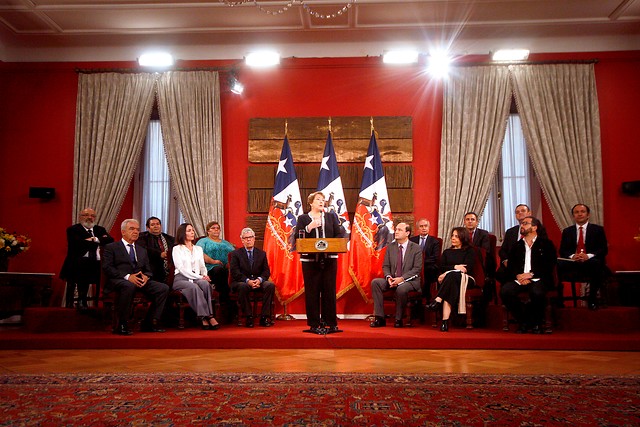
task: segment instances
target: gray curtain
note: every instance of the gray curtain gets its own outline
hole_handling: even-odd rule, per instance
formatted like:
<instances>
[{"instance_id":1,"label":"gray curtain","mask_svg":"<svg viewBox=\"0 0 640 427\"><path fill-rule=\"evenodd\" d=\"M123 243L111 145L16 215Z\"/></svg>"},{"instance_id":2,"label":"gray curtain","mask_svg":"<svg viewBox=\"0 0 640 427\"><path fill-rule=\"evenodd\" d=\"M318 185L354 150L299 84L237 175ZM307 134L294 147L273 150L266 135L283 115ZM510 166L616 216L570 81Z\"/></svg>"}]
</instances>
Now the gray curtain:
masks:
<instances>
[{"instance_id":1,"label":"gray curtain","mask_svg":"<svg viewBox=\"0 0 640 427\"><path fill-rule=\"evenodd\" d=\"M76 130L74 152L74 191L72 219L73 224L77 221L79 212L87 206L96 210L97 222L109 230L113 226L124 199L140 156L154 99L155 76L148 74L95 73L97 74L79 74L79 80L76 117Z\"/></svg>"},{"instance_id":2,"label":"gray curtain","mask_svg":"<svg viewBox=\"0 0 640 427\"><path fill-rule=\"evenodd\" d=\"M480 215L486 204L492 183L498 167L511 99L511 91L507 67L482 66L478 67L458 67L444 85L444 103L440 166L440 189L438 235L446 241L452 228L463 224L464 212L475 211Z\"/></svg>"},{"instance_id":3,"label":"gray curtain","mask_svg":"<svg viewBox=\"0 0 640 427\"><path fill-rule=\"evenodd\" d=\"M220 118L219 77L217 72L204 71L186 72L175 71L163 73L158 81L158 103L162 132L170 175L184 216L192 223L198 235L205 235L205 224L216 219L224 230L223 205L223 190Z\"/></svg>"},{"instance_id":4,"label":"gray curtain","mask_svg":"<svg viewBox=\"0 0 640 427\"><path fill-rule=\"evenodd\" d=\"M574 223L570 209L575 203L584 203L590 206L592 222L603 223L602 173L599 113L593 64L550 64L546 65L510 65L514 90L529 154L552 214L561 229Z\"/></svg>"}]
</instances>

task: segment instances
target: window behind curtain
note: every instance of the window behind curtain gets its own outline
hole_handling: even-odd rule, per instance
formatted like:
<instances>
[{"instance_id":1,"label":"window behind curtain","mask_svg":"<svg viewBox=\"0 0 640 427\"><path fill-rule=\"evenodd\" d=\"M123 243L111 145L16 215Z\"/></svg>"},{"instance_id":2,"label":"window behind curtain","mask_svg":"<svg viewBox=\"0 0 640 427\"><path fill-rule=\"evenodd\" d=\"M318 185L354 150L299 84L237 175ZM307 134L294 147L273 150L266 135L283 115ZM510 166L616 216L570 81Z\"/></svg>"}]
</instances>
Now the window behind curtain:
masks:
<instances>
[{"instance_id":1,"label":"window behind curtain","mask_svg":"<svg viewBox=\"0 0 640 427\"><path fill-rule=\"evenodd\" d=\"M147 218L154 216L160 218L163 226L163 232L174 235L178 225L184 221L176 203L176 199L172 192L168 168L164 152L161 129L159 120L150 120L143 152L136 174L134 215L139 218L143 229Z\"/></svg>"},{"instance_id":2,"label":"window behind curtain","mask_svg":"<svg viewBox=\"0 0 640 427\"><path fill-rule=\"evenodd\" d=\"M532 206L531 199L531 179L529 167L529 160L519 115L511 114L508 120L505 136L502 148L501 161L488 201L479 223L479 227L487 230L491 233L496 235L500 241L505 230L517 224L513 213L515 206L522 203Z\"/></svg>"}]
</instances>

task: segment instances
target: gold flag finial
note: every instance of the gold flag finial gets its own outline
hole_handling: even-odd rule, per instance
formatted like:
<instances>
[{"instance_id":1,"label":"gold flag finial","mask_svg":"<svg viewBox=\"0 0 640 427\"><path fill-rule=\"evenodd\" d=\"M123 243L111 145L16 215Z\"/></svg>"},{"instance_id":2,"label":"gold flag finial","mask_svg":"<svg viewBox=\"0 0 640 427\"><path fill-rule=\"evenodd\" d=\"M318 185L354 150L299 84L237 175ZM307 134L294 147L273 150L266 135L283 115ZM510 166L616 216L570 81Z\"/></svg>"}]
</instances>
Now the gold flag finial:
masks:
<instances>
[{"instance_id":1,"label":"gold flag finial","mask_svg":"<svg viewBox=\"0 0 640 427\"><path fill-rule=\"evenodd\" d=\"M288 134L288 122L289 121L285 120L285 136L289 135Z\"/></svg>"},{"instance_id":2,"label":"gold flag finial","mask_svg":"<svg viewBox=\"0 0 640 427\"><path fill-rule=\"evenodd\" d=\"M373 118L371 115L370 122L371 128L371 132L375 131L374 130Z\"/></svg>"},{"instance_id":3,"label":"gold flag finial","mask_svg":"<svg viewBox=\"0 0 640 427\"><path fill-rule=\"evenodd\" d=\"M330 116L328 119L329 132L333 131L332 130L331 125L332 120Z\"/></svg>"}]
</instances>

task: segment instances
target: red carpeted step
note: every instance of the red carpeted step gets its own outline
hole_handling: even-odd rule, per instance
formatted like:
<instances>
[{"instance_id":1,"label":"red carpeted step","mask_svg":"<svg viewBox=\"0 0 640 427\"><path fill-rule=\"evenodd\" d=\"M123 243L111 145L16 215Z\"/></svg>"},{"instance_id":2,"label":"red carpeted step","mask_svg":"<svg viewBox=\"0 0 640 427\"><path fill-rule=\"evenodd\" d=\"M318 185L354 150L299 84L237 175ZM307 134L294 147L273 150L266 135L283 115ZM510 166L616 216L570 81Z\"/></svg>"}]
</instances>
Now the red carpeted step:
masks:
<instances>
[{"instance_id":1,"label":"red carpeted step","mask_svg":"<svg viewBox=\"0 0 640 427\"><path fill-rule=\"evenodd\" d=\"M75 309L65 308L41 307L30 307L25 310L23 318L25 330L34 333L70 332L85 331L100 331L105 330L104 324L100 319L101 312L90 308L86 313L81 313Z\"/></svg>"}]
</instances>

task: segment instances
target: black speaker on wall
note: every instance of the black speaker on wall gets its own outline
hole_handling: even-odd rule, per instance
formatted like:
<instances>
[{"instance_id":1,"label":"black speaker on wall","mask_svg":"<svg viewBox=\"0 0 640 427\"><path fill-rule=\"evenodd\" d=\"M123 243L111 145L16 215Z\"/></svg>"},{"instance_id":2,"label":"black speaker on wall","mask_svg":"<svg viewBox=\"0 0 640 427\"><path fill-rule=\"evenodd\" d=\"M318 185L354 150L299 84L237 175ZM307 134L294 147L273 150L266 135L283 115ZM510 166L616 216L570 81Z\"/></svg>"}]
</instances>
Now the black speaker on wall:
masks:
<instances>
[{"instance_id":1,"label":"black speaker on wall","mask_svg":"<svg viewBox=\"0 0 640 427\"><path fill-rule=\"evenodd\" d=\"M624 194L631 195L640 195L640 181L631 181L627 182L623 182L622 185L622 191Z\"/></svg>"},{"instance_id":2,"label":"black speaker on wall","mask_svg":"<svg viewBox=\"0 0 640 427\"><path fill-rule=\"evenodd\" d=\"M49 200L55 198L55 188L45 187L29 187L29 198L36 198L45 200Z\"/></svg>"}]
</instances>

